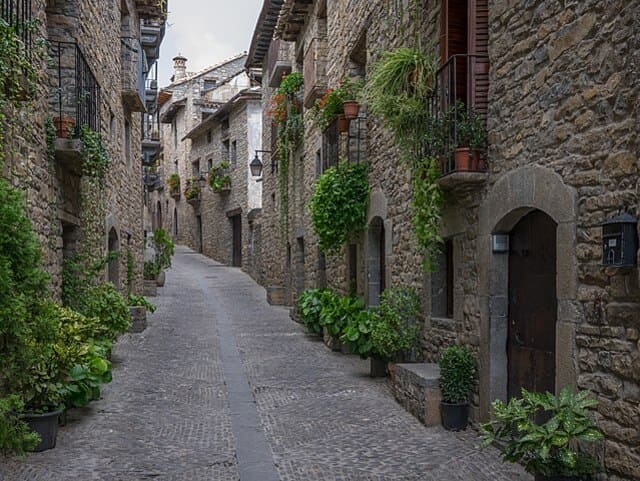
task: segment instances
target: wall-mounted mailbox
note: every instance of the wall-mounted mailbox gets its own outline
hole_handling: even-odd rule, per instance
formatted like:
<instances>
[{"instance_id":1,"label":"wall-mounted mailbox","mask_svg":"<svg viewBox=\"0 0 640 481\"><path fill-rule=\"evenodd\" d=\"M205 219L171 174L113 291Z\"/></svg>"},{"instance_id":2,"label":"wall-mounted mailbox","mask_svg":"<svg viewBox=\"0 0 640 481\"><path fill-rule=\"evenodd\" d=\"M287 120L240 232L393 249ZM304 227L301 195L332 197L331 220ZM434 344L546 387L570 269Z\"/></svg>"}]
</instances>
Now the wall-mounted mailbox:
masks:
<instances>
[{"instance_id":1,"label":"wall-mounted mailbox","mask_svg":"<svg viewBox=\"0 0 640 481\"><path fill-rule=\"evenodd\" d=\"M637 264L636 258L638 249L637 218L628 213L624 213L602 222L603 236L603 250L602 263L606 266L631 267Z\"/></svg>"},{"instance_id":2,"label":"wall-mounted mailbox","mask_svg":"<svg viewBox=\"0 0 640 481\"><path fill-rule=\"evenodd\" d=\"M505 253L509 252L509 234L492 234L492 251L495 253Z\"/></svg>"}]
</instances>

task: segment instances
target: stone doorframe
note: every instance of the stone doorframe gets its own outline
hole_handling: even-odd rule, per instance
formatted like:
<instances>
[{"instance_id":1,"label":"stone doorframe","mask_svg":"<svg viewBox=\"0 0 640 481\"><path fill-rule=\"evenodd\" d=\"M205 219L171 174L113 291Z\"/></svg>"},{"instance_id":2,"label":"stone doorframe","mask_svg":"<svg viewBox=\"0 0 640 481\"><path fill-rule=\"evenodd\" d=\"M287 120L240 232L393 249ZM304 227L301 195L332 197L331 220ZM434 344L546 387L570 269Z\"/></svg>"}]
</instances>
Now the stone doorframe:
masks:
<instances>
[{"instance_id":1,"label":"stone doorframe","mask_svg":"<svg viewBox=\"0 0 640 481\"><path fill-rule=\"evenodd\" d=\"M480 372L480 419L488 419L490 410L490 403L496 399L506 400L508 372L507 357L508 311L509 307L508 292L508 253L492 253L491 233L509 233L521 218L533 210L543 211L557 223L557 244L556 277L557 306L556 341L556 391L566 385L575 385L576 372L575 359L575 323L580 321L576 304L577 286L576 230L577 196L575 190L564 183L561 177L552 170L537 166L519 168L504 175L493 185L479 210L478 265L481 327Z\"/></svg>"},{"instance_id":2,"label":"stone doorframe","mask_svg":"<svg viewBox=\"0 0 640 481\"><path fill-rule=\"evenodd\" d=\"M387 218L388 212L388 203L385 195L379 187L374 187L370 194L370 201L367 216L367 226L364 233L365 267L365 302L370 306L369 280L369 276L374 269L371 263L378 259L376 253L378 246L372 244L372 235L375 233L369 228L373 220L377 218L381 219L383 224L385 237L384 241L385 249L385 287L391 287L391 260L393 243L392 240L392 221Z\"/></svg>"}]
</instances>

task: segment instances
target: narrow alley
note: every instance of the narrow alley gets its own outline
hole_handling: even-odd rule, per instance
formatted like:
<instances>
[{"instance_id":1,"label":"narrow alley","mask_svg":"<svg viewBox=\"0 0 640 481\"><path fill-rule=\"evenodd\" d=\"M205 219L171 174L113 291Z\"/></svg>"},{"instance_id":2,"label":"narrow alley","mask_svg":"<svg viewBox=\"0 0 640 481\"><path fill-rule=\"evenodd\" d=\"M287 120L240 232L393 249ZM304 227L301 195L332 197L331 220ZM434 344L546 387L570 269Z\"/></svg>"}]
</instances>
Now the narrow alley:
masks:
<instances>
[{"instance_id":1,"label":"narrow alley","mask_svg":"<svg viewBox=\"0 0 640 481\"><path fill-rule=\"evenodd\" d=\"M3 460L0 469L1 481L133 481L151 479L162 481L206 481L425 480L442 481L467 480L508 481L532 479L517 466L500 463L496 450L477 450L474 430L454 434L439 428L426 428L396 403L383 380L370 379L366 360L329 351L319 340L306 335L303 327L290 320L286 309L267 305L264 290L238 269L226 267L185 248L179 247L166 286L154 300L158 307L145 333L124 335L113 350L114 380L103 389L103 398L84 409L72 409L66 426L59 431L57 448L20 459Z\"/></svg>"}]
</instances>

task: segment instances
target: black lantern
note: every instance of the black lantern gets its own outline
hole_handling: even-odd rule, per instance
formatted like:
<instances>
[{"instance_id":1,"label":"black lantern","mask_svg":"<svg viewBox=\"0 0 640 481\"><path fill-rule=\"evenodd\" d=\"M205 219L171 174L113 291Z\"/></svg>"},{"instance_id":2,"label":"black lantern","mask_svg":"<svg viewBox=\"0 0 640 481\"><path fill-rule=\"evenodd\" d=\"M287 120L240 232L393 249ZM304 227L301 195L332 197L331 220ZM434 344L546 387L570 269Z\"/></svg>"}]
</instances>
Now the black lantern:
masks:
<instances>
[{"instance_id":1,"label":"black lantern","mask_svg":"<svg viewBox=\"0 0 640 481\"><path fill-rule=\"evenodd\" d=\"M204 172L199 172L199 174L197 178L197 180L199 184L200 189L204 189L205 185L206 187L207 178Z\"/></svg>"},{"instance_id":2,"label":"black lantern","mask_svg":"<svg viewBox=\"0 0 640 481\"><path fill-rule=\"evenodd\" d=\"M628 213L622 213L602 223L603 235L603 256L602 263L606 266L629 267L635 266L637 262L636 260L638 247L637 222L637 218Z\"/></svg>"},{"instance_id":3,"label":"black lantern","mask_svg":"<svg viewBox=\"0 0 640 481\"><path fill-rule=\"evenodd\" d=\"M259 158L258 153L267 153L271 154L271 151L267 150L255 150L255 156L249 165L252 176L256 177L260 177L262 173L263 169L263 164Z\"/></svg>"}]
</instances>

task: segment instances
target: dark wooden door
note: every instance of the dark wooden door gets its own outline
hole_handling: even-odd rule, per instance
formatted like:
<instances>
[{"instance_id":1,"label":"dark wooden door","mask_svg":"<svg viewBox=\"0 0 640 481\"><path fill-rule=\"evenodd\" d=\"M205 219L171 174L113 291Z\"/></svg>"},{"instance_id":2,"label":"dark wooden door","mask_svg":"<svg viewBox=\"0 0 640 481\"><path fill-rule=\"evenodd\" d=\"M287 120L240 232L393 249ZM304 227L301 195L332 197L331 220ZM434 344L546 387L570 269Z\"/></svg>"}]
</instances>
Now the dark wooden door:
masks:
<instances>
[{"instance_id":1,"label":"dark wooden door","mask_svg":"<svg viewBox=\"0 0 640 481\"><path fill-rule=\"evenodd\" d=\"M241 267L242 263L242 228L241 215L236 215L231 217L232 229L232 265L237 267Z\"/></svg>"},{"instance_id":2,"label":"dark wooden door","mask_svg":"<svg viewBox=\"0 0 640 481\"><path fill-rule=\"evenodd\" d=\"M508 355L508 397L520 397L521 387L531 391L544 392L554 392L555 384L555 332L557 313L556 282L556 224L549 216L540 211L533 211L524 217L511 232L509 262L509 298Z\"/></svg>"}]
</instances>

